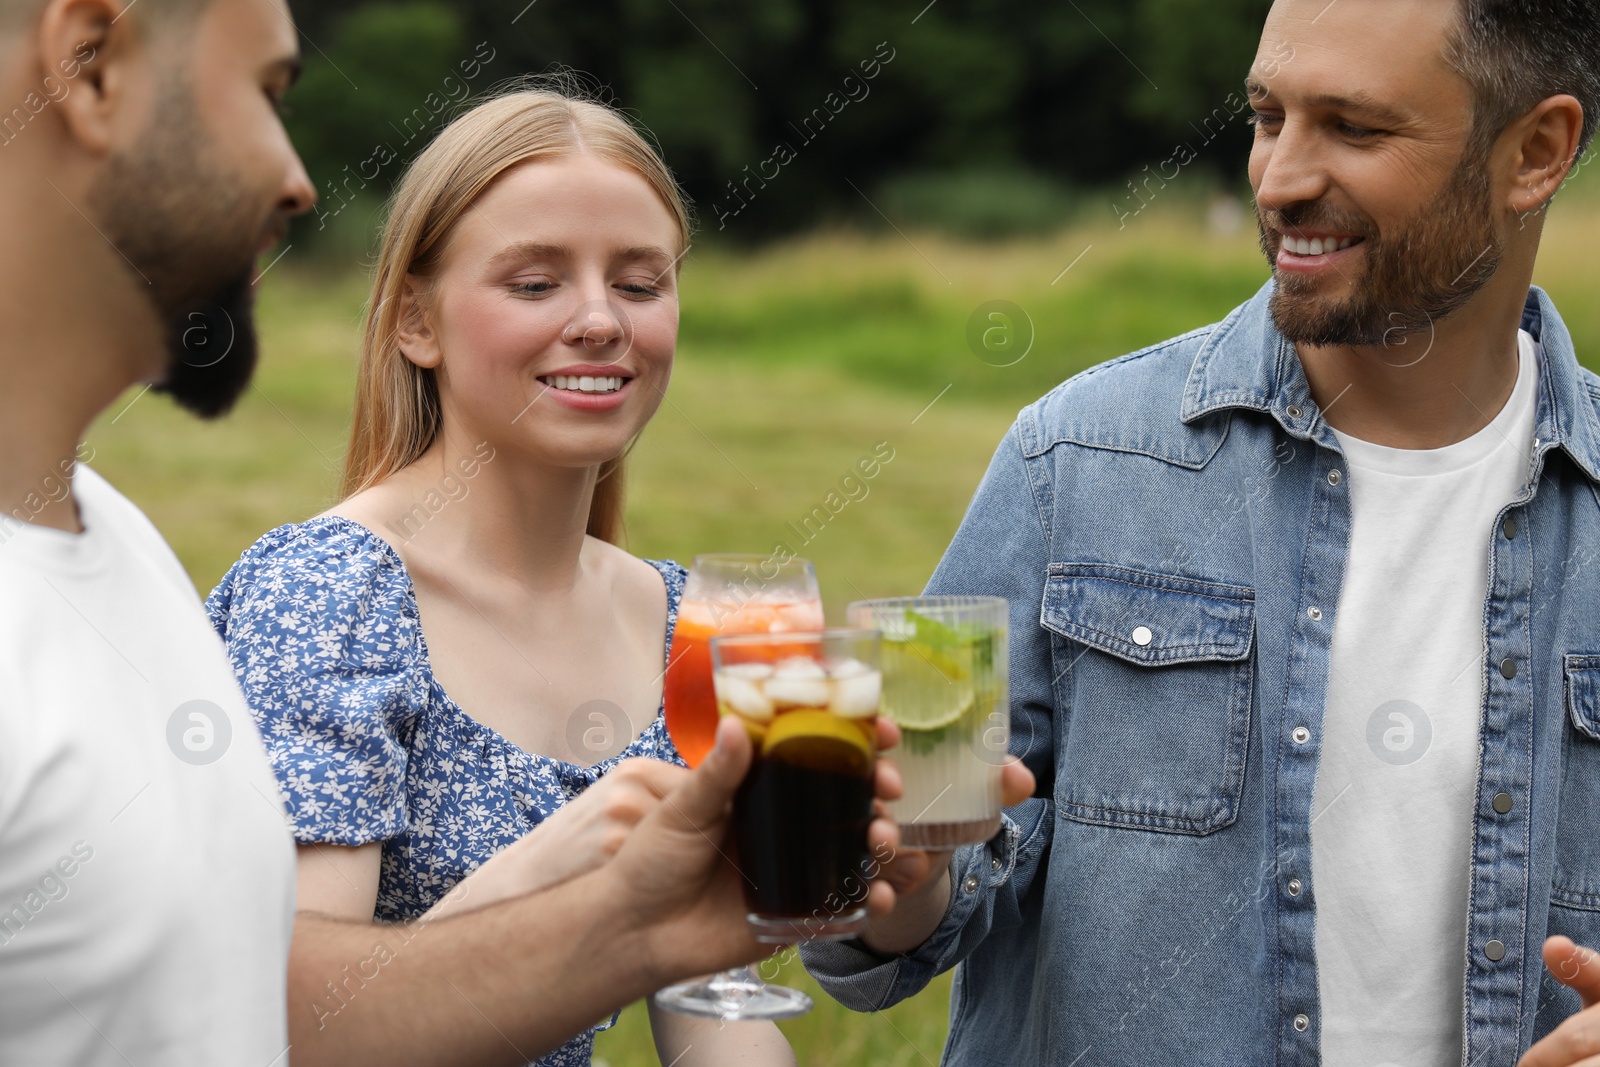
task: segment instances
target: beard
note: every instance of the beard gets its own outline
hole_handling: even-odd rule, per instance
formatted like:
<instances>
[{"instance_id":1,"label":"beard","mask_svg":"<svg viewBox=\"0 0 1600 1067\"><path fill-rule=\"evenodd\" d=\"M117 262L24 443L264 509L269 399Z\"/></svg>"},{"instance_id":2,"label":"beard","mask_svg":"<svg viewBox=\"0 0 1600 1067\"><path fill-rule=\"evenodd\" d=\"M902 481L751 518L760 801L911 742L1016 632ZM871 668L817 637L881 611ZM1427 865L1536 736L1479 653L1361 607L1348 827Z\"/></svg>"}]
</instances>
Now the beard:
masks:
<instances>
[{"instance_id":1,"label":"beard","mask_svg":"<svg viewBox=\"0 0 1600 1067\"><path fill-rule=\"evenodd\" d=\"M1291 342L1316 346L1369 346L1403 344L1407 336L1431 330L1435 323L1467 304L1496 273L1505 249L1495 229L1491 188L1483 155L1469 152L1436 196L1410 223L1389 235L1380 235L1372 219L1315 201L1301 203L1281 212L1256 207L1260 244L1278 278L1269 309L1278 331ZM1282 228L1362 236L1366 268L1350 281L1351 294L1341 300L1317 293L1328 281L1275 270Z\"/></svg>"},{"instance_id":2,"label":"beard","mask_svg":"<svg viewBox=\"0 0 1600 1067\"><path fill-rule=\"evenodd\" d=\"M178 405L203 418L214 418L229 411L251 381L258 355L253 303L254 264L257 251L269 231L253 186L215 165L213 149L203 135L190 90L174 81L163 88L155 122L135 149L114 155L90 195L106 236L148 284L149 297L166 326L167 369L152 389L169 394Z\"/></svg>"}]
</instances>

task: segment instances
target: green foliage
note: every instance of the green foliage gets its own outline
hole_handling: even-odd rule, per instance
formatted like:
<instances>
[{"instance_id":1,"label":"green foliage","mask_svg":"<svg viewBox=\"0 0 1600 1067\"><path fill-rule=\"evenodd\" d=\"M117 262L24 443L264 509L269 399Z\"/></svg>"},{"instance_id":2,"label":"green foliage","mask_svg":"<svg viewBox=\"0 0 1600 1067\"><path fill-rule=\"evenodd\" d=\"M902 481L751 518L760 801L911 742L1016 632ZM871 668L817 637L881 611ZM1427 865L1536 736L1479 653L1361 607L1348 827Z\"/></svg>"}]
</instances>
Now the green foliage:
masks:
<instances>
[{"instance_id":1,"label":"green foliage","mask_svg":"<svg viewBox=\"0 0 1600 1067\"><path fill-rule=\"evenodd\" d=\"M987 240L1056 232L1071 216L1077 203L1067 189L1057 182L1035 173L1019 169L967 169L923 172L890 179L882 187L877 201L887 216L903 227L934 230L958 237Z\"/></svg>"},{"instance_id":2,"label":"green foliage","mask_svg":"<svg viewBox=\"0 0 1600 1067\"><path fill-rule=\"evenodd\" d=\"M1202 5L1192 0L1138 0L1135 19L1142 30L1137 50L1138 62L1151 72L1159 88L1141 79L1132 84L1131 111L1152 123L1154 127L1169 136L1193 137L1188 122L1220 105L1228 93L1241 91L1254 57L1270 0L1208 0ZM1189 102L1189 107L1174 109L1173 100Z\"/></svg>"},{"instance_id":3,"label":"green foliage","mask_svg":"<svg viewBox=\"0 0 1600 1067\"><path fill-rule=\"evenodd\" d=\"M1069 5L1040 5L1023 0L940 0L934 5L858 3L853 0L673 0L586 0L582 3L516 0L387 3L380 0L298 0L292 5L307 39L307 76L291 96L292 130L327 205L341 203L344 187L376 147L412 133L404 121L480 50L493 57L469 87L475 94L504 78L572 67L653 131L714 239L748 243L834 220L876 219L863 196L907 197L916 222L987 237L1061 225L1063 214L1046 184L1104 188L1161 162L1240 85L1254 53L1267 0L1081 0ZM1193 167L1228 174L1238 168L1248 138L1242 122L1231 122ZM368 168L370 191L381 198L401 170L394 163ZM927 175L957 171L948 188L929 191ZM424 136L393 144L402 159L415 153ZM768 162L783 144L795 158L778 166ZM821 108L825 129L801 129ZM1002 175L980 183L972 174Z\"/></svg>"},{"instance_id":4,"label":"green foliage","mask_svg":"<svg viewBox=\"0 0 1600 1067\"><path fill-rule=\"evenodd\" d=\"M286 125L320 193L317 215L301 225L303 229L323 230L342 213L346 202L360 197L370 201L360 215L370 215L370 203L384 198L408 162L448 118L451 106L488 81L480 73L475 87L460 65L473 60L459 13L446 4L417 0L404 3L369 3L342 14L328 25L323 46L306 46L304 74L290 96Z\"/></svg>"}]
</instances>

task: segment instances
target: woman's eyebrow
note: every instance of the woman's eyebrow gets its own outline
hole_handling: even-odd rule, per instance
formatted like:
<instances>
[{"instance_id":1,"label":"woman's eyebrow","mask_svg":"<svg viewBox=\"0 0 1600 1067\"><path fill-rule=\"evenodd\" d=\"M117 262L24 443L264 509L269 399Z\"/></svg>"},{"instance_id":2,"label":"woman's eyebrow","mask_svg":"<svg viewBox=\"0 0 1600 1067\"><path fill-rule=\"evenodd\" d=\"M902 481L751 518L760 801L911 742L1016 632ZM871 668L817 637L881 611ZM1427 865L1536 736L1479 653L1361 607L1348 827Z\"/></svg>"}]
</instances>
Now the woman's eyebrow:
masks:
<instances>
[{"instance_id":1,"label":"woman's eyebrow","mask_svg":"<svg viewBox=\"0 0 1600 1067\"><path fill-rule=\"evenodd\" d=\"M490 264L496 267L510 261L521 261L530 264L541 261L576 258L576 254L570 246L532 241L515 242L503 248L491 257ZM674 257L670 252L660 246L648 245L622 248L612 253L610 258L614 261L658 261L670 263Z\"/></svg>"},{"instance_id":2,"label":"woman's eyebrow","mask_svg":"<svg viewBox=\"0 0 1600 1067\"><path fill-rule=\"evenodd\" d=\"M496 266L508 261L523 261L531 265L538 260L569 259L575 254L569 246L531 241L515 242L491 256L490 264Z\"/></svg>"},{"instance_id":3,"label":"woman's eyebrow","mask_svg":"<svg viewBox=\"0 0 1600 1067\"><path fill-rule=\"evenodd\" d=\"M673 255L665 249L658 246L635 246L620 250L614 257L619 260L658 260L670 262L674 259Z\"/></svg>"}]
</instances>

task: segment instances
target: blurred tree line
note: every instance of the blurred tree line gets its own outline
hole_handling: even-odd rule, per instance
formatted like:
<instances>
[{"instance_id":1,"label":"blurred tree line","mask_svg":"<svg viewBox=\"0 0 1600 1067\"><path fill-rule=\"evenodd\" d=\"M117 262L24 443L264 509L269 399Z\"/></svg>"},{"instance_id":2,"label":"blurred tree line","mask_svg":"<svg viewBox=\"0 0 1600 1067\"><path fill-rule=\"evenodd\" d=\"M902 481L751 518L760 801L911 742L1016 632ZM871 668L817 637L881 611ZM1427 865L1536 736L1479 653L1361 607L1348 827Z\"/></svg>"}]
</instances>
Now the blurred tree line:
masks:
<instances>
[{"instance_id":1,"label":"blurred tree line","mask_svg":"<svg viewBox=\"0 0 1600 1067\"><path fill-rule=\"evenodd\" d=\"M1079 0L1041 5L1021 0L758 0L403 0L292 0L306 61L305 76L289 98L287 122L322 196L317 215L300 224L308 240L330 240L329 229L368 240L373 214L409 161L465 101L514 76L568 68L651 130L695 205L702 235L751 242L836 219L880 220L996 236L1050 225L1074 210L1074 190L1099 189L1098 204L1161 188L1181 169L1237 177L1249 138L1241 89L1270 0Z\"/></svg>"}]
</instances>

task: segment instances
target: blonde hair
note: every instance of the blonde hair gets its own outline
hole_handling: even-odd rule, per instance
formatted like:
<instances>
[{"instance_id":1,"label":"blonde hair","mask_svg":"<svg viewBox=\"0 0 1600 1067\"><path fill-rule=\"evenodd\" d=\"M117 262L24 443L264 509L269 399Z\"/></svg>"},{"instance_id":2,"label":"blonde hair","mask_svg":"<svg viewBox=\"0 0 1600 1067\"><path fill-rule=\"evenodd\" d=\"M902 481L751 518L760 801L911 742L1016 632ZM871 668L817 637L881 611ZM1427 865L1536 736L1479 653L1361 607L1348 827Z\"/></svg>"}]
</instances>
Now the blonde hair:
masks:
<instances>
[{"instance_id":1,"label":"blonde hair","mask_svg":"<svg viewBox=\"0 0 1600 1067\"><path fill-rule=\"evenodd\" d=\"M516 88L481 103L452 121L407 169L390 202L365 317L351 433L340 488L341 499L359 493L415 462L439 437L442 415L435 370L417 366L400 351L396 336L405 312L407 276L428 277L435 269L455 222L499 176L517 165L587 153L642 176L677 220L681 251L688 247L692 225L684 198L657 150L617 110L567 91L545 88ZM602 463L586 527L590 535L615 543L621 538L625 453Z\"/></svg>"}]
</instances>

